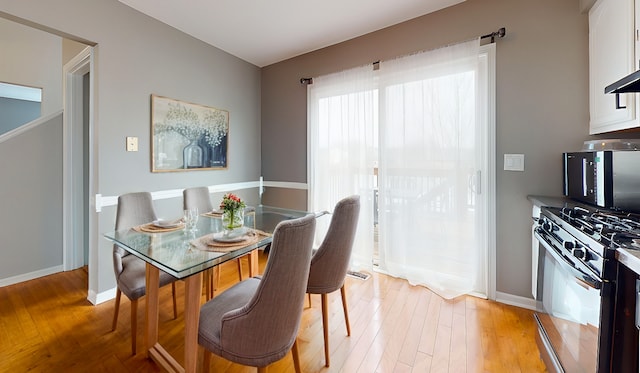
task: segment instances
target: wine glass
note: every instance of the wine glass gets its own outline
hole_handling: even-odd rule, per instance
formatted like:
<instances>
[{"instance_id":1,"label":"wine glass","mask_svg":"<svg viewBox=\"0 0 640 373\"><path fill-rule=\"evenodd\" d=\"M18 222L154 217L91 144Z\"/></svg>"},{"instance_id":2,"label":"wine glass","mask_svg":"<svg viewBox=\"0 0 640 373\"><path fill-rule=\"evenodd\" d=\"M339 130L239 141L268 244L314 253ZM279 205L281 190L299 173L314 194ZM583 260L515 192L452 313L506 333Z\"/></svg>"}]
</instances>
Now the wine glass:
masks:
<instances>
[{"instance_id":1,"label":"wine glass","mask_svg":"<svg viewBox=\"0 0 640 373\"><path fill-rule=\"evenodd\" d=\"M197 231L196 227L199 217L198 209L195 207L191 207L193 208L185 209L184 212L184 216L183 216L185 224L185 228L191 231Z\"/></svg>"}]
</instances>

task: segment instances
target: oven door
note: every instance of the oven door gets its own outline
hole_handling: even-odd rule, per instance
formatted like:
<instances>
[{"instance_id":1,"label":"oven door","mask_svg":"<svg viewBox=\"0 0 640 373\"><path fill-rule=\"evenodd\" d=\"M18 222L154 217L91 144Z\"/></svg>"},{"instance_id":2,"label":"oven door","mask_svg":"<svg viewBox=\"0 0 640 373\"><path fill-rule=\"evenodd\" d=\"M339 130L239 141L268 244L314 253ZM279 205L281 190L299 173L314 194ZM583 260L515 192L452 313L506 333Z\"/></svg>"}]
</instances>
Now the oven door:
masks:
<instances>
[{"instance_id":1,"label":"oven door","mask_svg":"<svg viewBox=\"0 0 640 373\"><path fill-rule=\"evenodd\" d=\"M566 372L603 372L598 367L599 326L601 301L600 288L602 284L598 278L580 269L575 257L561 248L556 248L549 237L543 238L539 232L535 232L535 236L541 244L540 250L544 251L543 268L541 279L543 312L536 312L535 316L538 326L537 340L542 357L549 371Z\"/></svg>"}]
</instances>

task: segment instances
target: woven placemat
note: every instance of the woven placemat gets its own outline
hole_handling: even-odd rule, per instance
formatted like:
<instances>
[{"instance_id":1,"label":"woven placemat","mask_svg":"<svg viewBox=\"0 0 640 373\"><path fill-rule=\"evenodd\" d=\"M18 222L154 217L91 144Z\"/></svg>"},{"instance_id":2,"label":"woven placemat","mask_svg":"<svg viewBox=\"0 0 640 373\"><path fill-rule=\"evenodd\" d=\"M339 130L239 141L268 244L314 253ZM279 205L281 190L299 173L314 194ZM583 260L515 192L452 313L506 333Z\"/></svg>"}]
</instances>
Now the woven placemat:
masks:
<instances>
[{"instance_id":1,"label":"woven placemat","mask_svg":"<svg viewBox=\"0 0 640 373\"><path fill-rule=\"evenodd\" d=\"M209 217L221 218L223 214L223 210L214 210L212 211L206 212L200 215L204 216ZM244 212L245 216L253 214L255 214L255 208L250 206L244 209Z\"/></svg>"},{"instance_id":2,"label":"woven placemat","mask_svg":"<svg viewBox=\"0 0 640 373\"><path fill-rule=\"evenodd\" d=\"M154 233L170 232L182 229L184 228L184 223L182 223L174 227L159 227L157 226L152 223L148 223L146 224L145 224L133 227L133 229L139 232Z\"/></svg>"},{"instance_id":3,"label":"woven placemat","mask_svg":"<svg viewBox=\"0 0 640 373\"><path fill-rule=\"evenodd\" d=\"M202 216L211 217L221 218L222 216L222 212L212 211L204 213L203 212Z\"/></svg>"},{"instance_id":4,"label":"woven placemat","mask_svg":"<svg viewBox=\"0 0 640 373\"><path fill-rule=\"evenodd\" d=\"M223 252L229 252L254 244L267 237L272 235L256 229L251 229L245 236L245 237L242 241L234 242L219 242L214 240L213 238L216 233L209 234L198 238L190 242L193 246L202 251Z\"/></svg>"}]
</instances>

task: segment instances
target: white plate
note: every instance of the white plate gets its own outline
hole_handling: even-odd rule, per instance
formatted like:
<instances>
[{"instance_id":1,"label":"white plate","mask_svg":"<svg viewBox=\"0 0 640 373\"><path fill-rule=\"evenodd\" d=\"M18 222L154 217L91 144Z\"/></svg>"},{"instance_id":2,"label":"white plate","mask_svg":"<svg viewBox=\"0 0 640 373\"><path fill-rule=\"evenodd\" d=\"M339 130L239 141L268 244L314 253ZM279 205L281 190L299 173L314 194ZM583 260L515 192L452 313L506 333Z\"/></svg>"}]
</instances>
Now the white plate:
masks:
<instances>
[{"instance_id":1,"label":"white plate","mask_svg":"<svg viewBox=\"0 0 640 373\"><path fill-rule=\"evenodd\" d=\"M180 226L182 223L181 219L173 220L167 220L159 219L154 221L153 220L152 224L157 227L164 228L174 228Z\"/></svg>"}]
</instances>

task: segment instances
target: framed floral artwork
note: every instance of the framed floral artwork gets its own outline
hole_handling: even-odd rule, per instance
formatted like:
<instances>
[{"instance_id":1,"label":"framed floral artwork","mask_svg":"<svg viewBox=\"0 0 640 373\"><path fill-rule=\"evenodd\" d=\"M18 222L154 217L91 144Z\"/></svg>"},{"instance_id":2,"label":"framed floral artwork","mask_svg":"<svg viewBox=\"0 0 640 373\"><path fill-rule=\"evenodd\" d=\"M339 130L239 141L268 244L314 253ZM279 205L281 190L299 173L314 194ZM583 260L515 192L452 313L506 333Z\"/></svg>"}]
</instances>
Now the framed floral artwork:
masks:
<instances>
[{"instance_id":1,"label":"framed floral artwork","mask_svg":"<svg viewBox=\"0 0 640 373\"><path fill-rule=\"evenodd\" d=\"M229 111L181 101L151 94L151 104L152 172L163 172L201 170L227 169L229 123Z\"/></svg>"}]
</instances>

